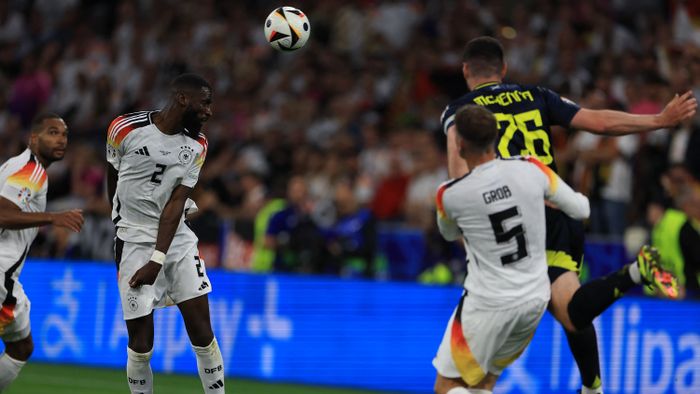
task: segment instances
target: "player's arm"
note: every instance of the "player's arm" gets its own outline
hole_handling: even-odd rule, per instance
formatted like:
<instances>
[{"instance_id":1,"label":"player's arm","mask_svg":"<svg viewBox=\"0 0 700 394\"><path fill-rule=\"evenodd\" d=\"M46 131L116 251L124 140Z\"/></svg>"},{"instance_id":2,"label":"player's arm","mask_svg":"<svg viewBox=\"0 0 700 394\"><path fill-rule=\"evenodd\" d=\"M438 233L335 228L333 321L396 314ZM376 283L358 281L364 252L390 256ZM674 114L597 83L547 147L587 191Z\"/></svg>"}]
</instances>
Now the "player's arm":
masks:
<instances>
[{"instance_id":1,"label":"player's arm","mask_svg":"<svg viewBox=\"0 0 700 394\"><path fill-rule=\"evenodd\" d=\"M18 230L54 224L53 225L66 228L76 232L80 231L84 221L82 214L82 210L78 209L60 212L24 212L15 204L4 197L0 197L0 229Z\"/></svg>"},{"instance_id":2,"label":"player's arm","mask_svg":"<svg viewBox=\"0 0 700 394\"><path fill-rule=\"evenodd\" d=\"M588 198L582 194L575 191L566 183L552 170L535 158L528 156L528 161L536 166L539 174L544 175L545 199L551 202L573 219L587 219L590 215L590 206Z\"/></svg>"},{"instance_id":3,"label":"player's arm","mask_svg":"<svg viewBox=\"0 0 700 394\"><path fill-rule=\"evenodd\" d=\"M466 174L469 170L467 163L460 155L459 150L459 145L457 142L457 130L455 125L450 125L447 131L447 149L448 171L448 177L451 179L459 178Z\"/></svg>"},{"instance_id":4,"label":"player's arm","mask_svg":"<svg viewBox=\"0 0 700 394\"><path fill-rule=\"evenodd\" d=\"M663 111L655 115L637 115L615 110L595 110L582 108L573 117L570 124L574 128L605 135L623 135L671 127L694 116L697 109L697 101L690 91L680 96L676 95L666 106Z\"/></svg>"},{"instance_id":5,"label":"player's arm","mask_svg":"<svg viewBox=\"0 0 700 394\"><path fill-rule=\"evenodd\" d=\"M445 207L445 203L444 194L449 184L449 181L442 184L438 189L436 197L436 204L437 222L439 230L444 239L448 241L454 241L460 239L462 235L461 231L458 225L449 215Z\"/></svg>"},{"instance_id":6,"label":"player's arm","mask_svg":"<svg viewBox=\"0 0 700 394\"><path fill-rule=\"evenodd\" d=\"M129 283L130 287L137 287L143 285L152 285L156 279L157 275L161 268L166 255L182 218L186 203L193 189L190 187L182 185L178 185L173 191L170 198L164 207L159 220L159 225L154 254L149 262L141 268L133 275Z\"/></svg>"}]
</instances>

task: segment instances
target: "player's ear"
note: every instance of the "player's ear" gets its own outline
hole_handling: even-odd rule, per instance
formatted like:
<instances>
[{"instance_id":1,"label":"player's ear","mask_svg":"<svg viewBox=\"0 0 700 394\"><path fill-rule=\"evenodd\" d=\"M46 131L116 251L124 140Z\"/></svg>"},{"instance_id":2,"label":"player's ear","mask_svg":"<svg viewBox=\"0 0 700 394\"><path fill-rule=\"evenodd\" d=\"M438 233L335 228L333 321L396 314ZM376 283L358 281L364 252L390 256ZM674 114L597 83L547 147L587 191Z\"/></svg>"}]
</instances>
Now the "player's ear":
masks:
<instances>
[{"instance_id":1,"label":"player's ear","mask_svg":"<svg viewBox=\"0 0 700 394\"><path fill-rule=\"evenodd\" d=\"M186 93L182 91L178 91L177 93L176 91L176 99L179 105L181 105L183 107L187 107L189 100L189 99Z\"/></svg>"},{"instance_id":2,"label":"player's ear","mask_svg":"<svg viewBox=\"0 0 700 394\"><path fill-rule=\"evenodd\" d=\"M469 68L468 64L465 62L463 62L463 66L462 69L463 75L465 79L465 80L469 78L470 75Z\"/></svg>"},{"instance_id":3,"label":"player's ear","mask_svg":"<svg viewBox=\"0 0 700 394\"><path fill-rule=\"evenodd\" d=\"M506 62L504 60L503 65L501 72L501 79L504 79L507 73L508 66Z\"/></svg>"},{"instance_id":4,"label":"player's ear","mask_svg":"<svg viewBox=\"0 0 700 394\"><path fill-rule=\"evenodd\" d=\"M37 145L38 141L38 136L40 132L38 131L32 131L30 134L29 139L29 143L30 147L33 147Z\"/></svg>"}]
</instances>

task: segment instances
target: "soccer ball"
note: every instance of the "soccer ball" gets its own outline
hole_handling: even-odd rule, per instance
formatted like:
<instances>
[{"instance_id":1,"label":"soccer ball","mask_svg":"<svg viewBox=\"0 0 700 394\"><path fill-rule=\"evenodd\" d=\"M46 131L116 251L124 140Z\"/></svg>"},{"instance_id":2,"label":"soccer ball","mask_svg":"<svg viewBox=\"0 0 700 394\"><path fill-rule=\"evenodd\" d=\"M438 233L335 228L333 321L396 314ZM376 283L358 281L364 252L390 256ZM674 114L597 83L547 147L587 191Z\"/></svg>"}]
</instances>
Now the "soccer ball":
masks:
<instances>
[{"instance_id":1,"label":"soccer ball","mask_svg":"<svg viewBox=\"0 0 700 394\"><path fill-rule=\"evenodd\" d=\"M304 46L309 37L311 29L308 19L302 11L293 7L285 6L276 9L270 13L266 19L264 29L265 37L273 48L280 51L294 51Z\"/></svg>"}]
</instances>

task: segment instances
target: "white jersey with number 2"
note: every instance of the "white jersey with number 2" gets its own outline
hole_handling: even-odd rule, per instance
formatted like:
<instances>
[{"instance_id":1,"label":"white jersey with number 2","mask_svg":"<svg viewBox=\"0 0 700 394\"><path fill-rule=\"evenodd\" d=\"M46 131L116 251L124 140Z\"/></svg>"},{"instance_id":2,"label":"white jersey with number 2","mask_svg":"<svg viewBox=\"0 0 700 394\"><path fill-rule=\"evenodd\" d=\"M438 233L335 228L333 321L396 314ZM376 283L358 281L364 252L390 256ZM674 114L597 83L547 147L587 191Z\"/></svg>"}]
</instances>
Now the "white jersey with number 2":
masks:
<instances>
[{"instance_id":1,"label":"white jersey with number 2","mask_svg":"<svg viewBox=\"0 0 700 394\"><path fill-rule=\"evenodd\" d=\"M448 240L463 239L467 255L467 276L463 285L476 304L490 309L509 308L535 298L550 298L550 286L547 274L545 212L545 199L550 201L574 219L587 218L590 211L588 198L575 192L550 169L536 159L531 157L509 159L495 159L480 165L463 177L449 181L440 186L437 193L438 223L441 234Z\"/></svg>"},{"instance_id":2,"label":"white jersey with number 2","mask_svg":"<svg viewBox=\"0 0 700 394\"><path fill-rule=\"evenodd\" d=\"M196 140L181 133L171 135L163 133L151 120L156 111L142 111L117 117L109 126L107 140L107 160L118 172L118 181L113 203L112 218L117 228L117 238L129 242L155 243L158 231L160 216L173 191L177 186L182 185L192 188L197 183L200 171L204 163L207 150L207 139L201 132ZM183 218L177 231L174 242L182 235L195 236L186 227Z\"/></svg>"}]
</instances>

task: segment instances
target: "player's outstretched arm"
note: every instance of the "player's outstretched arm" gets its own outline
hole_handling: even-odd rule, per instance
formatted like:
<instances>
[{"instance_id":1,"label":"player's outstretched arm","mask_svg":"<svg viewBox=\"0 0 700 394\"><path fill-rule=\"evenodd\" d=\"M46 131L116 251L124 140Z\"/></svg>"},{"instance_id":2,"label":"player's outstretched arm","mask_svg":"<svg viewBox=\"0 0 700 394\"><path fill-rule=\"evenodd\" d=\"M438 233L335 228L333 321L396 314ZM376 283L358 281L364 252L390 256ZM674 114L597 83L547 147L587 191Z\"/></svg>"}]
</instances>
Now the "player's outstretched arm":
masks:
<instances>
[{"instance_id":1,"label":"player's outstretched arm","mask_svg":"<svg viewBox=\"0 0 700 394\"><path fill-rule=\"evenodd\" d=\"M672 127L694 116L698 106L697 101L690 90L682 95L676 95L658 115L636 115L621 111L607 110L595 110L582 108L571 120L571 127L599 134L612 135L622 135Z\"/></svg>"},{"instance_id":2,"label":"player's outstretched arm","mask_svg":"<svg viewBox=\"0 0 700 394\"><path fill-rule=\"evenodd\" d=\"M0 197L0 229L19 230L53 224L54 226L66 228L75 232L79 232L84 222L82 211L78 209L60 212L25 212L12 202L3 197Z\"/></svg>"},{"instance_id":3,"label":"player's outstretched arm","mask_svg":"<svg viewBox=\"0 0 700 394\"><path fill-rule=\"evenodd\" d=\"M451 179L459 178L466 174L469 170L466 162L460 155L459 150L459 146L457 142L457 131L456 126L453 125L448 128L447 137L447 149L448 171L448 177Z\"/></svg>"},{"instance_id":4,"label":"player's outstretched arm","mask_svg":"<svg viewBox=\"0 0 700 394\"><path fill-rule=\"evenodd\" d=\"M166 204L160 217L158 233L156 241L155 250L166 254L171 244L183 214L186 202L192 191L192 188L182 185L178 185L173 191L169 200ZM159 262L152 260L135 272L129 283L131 287L137 287L143 285L152 285L154 282L162 266L162 261Z\"/></svg>"}]
</instances>

